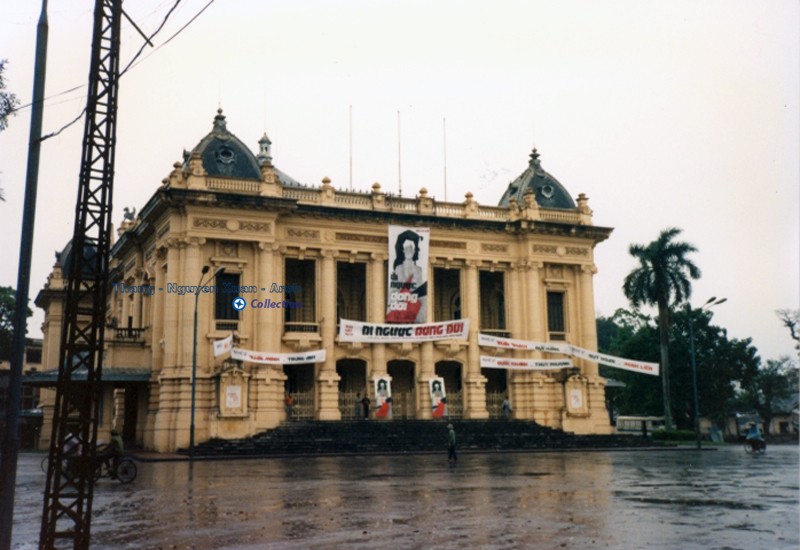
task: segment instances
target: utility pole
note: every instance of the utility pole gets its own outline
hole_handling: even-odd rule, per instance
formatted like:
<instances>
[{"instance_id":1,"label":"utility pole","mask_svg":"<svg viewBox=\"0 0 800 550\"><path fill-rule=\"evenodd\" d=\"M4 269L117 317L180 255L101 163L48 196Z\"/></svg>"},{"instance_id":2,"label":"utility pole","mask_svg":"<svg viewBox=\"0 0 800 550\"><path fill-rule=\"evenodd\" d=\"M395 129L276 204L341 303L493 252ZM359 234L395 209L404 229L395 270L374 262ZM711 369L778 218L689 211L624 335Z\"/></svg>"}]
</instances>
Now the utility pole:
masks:
<instances>
[{"instance_id":1,"label":"utility pole","mask_svg":"<svg viewBox=\"0 0 800 550\"><path fill-rule=\"evenodd\" d=\"M14 326L8 399L6 407L6 419L7 423L0 456L0 541L0 548L7 549L11 547L11 539L19 446L19 417L21 402L21 381L25 350L32 250L35 216L42 128L48 34L47 0L43 0L37 29L33 91L26 181L14 315Z\"/></svg>"},{"instance_id":2,"label":"utility pole","mask_svg":"<svg viewBox=\"0 0 800 550\"><path fill-rule=\"evenodd\" d=\"M121 0L95 0L94 20L88 92L75 222L69 254L62 261L67 279L54 412L39 545L43 549L50 549L71 539L74 549L88 549L89 545L96 456L97 425L100 403L106 308L116 133L119 66L120 25L122 14ZM81 452L70 460L74 467L66 468L64 441L71 436L77 438Z\"/></svg>"}]
</instances>

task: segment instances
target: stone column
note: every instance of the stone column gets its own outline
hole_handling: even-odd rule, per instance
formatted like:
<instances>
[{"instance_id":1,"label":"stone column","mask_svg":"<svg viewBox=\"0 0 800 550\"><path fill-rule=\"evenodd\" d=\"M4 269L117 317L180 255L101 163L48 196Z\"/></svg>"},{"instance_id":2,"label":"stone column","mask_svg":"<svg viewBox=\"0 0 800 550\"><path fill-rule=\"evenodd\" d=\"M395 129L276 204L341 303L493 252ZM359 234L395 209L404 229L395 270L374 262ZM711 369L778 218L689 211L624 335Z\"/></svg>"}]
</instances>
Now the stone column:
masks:
<instances>
[{"instance_id":1,"label":"stone column","mask_svg":"<svg viewBox=\"0 0 800 550\"><path fill-rule=\"evenodd\" d=\"M195 302L194 296L184 294L181 298L181 321L179 341L182 343L179 362L181 367L191 367L193 352L194 313ZM193 285L198 284L202 275L200 257L200 246L201 242L198 238L185 239L183 248L184 262L181 281L172 281L180 284ZM200 355L206 356L206 331L200 329L206 325L200 322L201 318L198 311L198 372L200 372ZM203 297L202 294L198 300L198 308Z\"/></svg>"},{"instance_id":2,"label":"stone column","mask_svg":"<svg viewBox=\"0 0 800 550\"><path fill-rule=\"evenodd\" d=\"M597 351L597 337L593 287L593 275L598 271L594 265L582 265L579 272L581 308L580 306L581 318L581 347L593 351ZM589 361L584 361L583 368L583 373L589 377L597 376L599 373L597 364Z\"/></svg>"},{"instance_id":3,"label":"stone column","mask_svg":"<svg viewBox=\"0 0 800 550\"><path fill-rule=\"evenodd\" d=\"M164 327L164 368L174 368L177 364L177 346L179 319L178 315L180 296L167 290L169 283L180 284L181 279L180 266L180 252L177 247L177 243L171 240L167 245L166 281L163 287L164 291L165 318Z\"/></svg>"},{"instance_id":4,"label":"stone column","mask_svg":"<svg viewBox=\"0 0 800 550\"><path fill-rule=\"evenodd\" d=\"M488 418L488 411L486 407L486 396L485 392L486 378L481 374L480 367L478 339L480 314L480 308L478 262L474 260L468 260L466 267L466 299L462 303L465 318L471 318L468 341L466 373L464 388L464 417L472 419L483 419Z\"/></svg>"},{"instance_id":5,"label":"stone column","mask_svg":"<svg viewBox=\"0 0 800 550\"><path fill-rule=\"evenodd\" d=\"M542 299L540 272L543 268L542 262L530 262L527 266L527 289L526 287L528 309L527 314L528 321L527 334L528 338L533 341L542 342L547 340L545 323L546 315L546 304L543 304Z\"/></svg>"},{"instance_id":6,"label":"stone column","mask_svg":"<svg viewBox=\"0 0 800 550\"><path fill-rule=\"evenodd\" d=\"M321 255L321 273L320 284L316 294L321 299L321 317L320 328L323 348L326 352L326 359L321 368L317 379L318 413L318 420L341 420L341 414L338 407L338 383L340 378L336 372L335 349L336 321L336 283L335 252L331 250L322 250ZM324 288L325 292L320 291Z\"/></svg>"},{"instance_id":7,"label":"stone column","mask_svg":"<svg viewBox=\"0 0 800 550\"><path fill-rule=\"evenodd\" d=\"M368 277L369 291L369 299L368 303L369 309L367 318L370 323L385 323L387 278L384 268L385 254L379 253L373 253L370 260ZM366 374L367 380L375 376L387 374L386 353L386 344L371 344L372 361Z\"/></svg>"}]
</instances>

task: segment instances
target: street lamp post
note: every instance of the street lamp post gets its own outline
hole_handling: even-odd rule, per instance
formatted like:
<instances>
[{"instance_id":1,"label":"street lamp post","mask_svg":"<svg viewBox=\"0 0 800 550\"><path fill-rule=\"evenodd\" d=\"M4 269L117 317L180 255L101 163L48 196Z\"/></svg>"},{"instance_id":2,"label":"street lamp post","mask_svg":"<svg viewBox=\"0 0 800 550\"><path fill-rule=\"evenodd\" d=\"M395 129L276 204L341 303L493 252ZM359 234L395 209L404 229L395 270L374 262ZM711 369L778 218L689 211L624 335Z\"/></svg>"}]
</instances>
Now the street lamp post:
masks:
<instances>
[{"instance_id":1,"label":"street lamp post","mask_svg":"<svg viewBox=\"0 0 800 550\"><path fill-rule=\"evenodd\" d=\"M699 404L696 362L694 327L694 315L689 303L687 301L686 309L689 326L691 366L692 370L693 393L694 409L694 422L696 441L696 449L701 450L701 444ZM699 309L702 311L724 302L728 299L724 298L717 300L716 297L712 297Z\"/></svg>"},{"instance_id":2,"label":"street lamp post","mask_svg":"<svg viewBox=\"0 0 800 550\"><path fill-rule=\"evenodd\" d=\"M190 428L189 457L190 461L194 461L195 439L195 419L196 397L197 347L198 319L198 306L200 290L203 285L224 271L224 266L217 269L204 283L203 279L209 270L209 266L205 265L201 271L201 277L195 292L194 314L193 321L193 348L192 363L191 396Z\"/></svg>"}]
</instances>

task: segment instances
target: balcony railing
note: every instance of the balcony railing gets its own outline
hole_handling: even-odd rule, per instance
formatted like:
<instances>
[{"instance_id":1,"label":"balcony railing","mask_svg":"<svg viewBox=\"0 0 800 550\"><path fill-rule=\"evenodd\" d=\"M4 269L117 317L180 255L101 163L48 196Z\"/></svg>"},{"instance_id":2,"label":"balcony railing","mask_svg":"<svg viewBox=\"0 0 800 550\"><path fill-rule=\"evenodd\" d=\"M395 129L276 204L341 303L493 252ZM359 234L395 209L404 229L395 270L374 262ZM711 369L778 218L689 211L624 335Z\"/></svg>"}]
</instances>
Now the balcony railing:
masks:
<instances>
[{"instance_id":1,"label":"balcony railing","mask_svg":"<svg viewBox=\"0 0 800 550\"><path fill-rule=\"evenodd\" d=\"M133 328L111 327L112 332L112 336L111 340L116 343L131 344L144 344L144 334L147 328Z\"/></svg>"},{"instance_id":2,"label":"balcony railing","mask_svg":"<svg viewBox=\"0 0 800 550\"><path fill-rule=\"evenodd\" d=\"M511 332L507 330L503 329L495 329L481 328L480 332L488 335L500 338L511 338Z\"/></svg>"},{"instance_id":3,"label":"balcony railing","mask_svg":"<svg viewBox=\"0 0 800 550\"><path fill-rule=\"evenodd\" d=\"M286 322L284 325L284 332L287 333L292 332L311 333L315 333L319 331L319 323L301 322Z\"/></svg>"}]
</instances>

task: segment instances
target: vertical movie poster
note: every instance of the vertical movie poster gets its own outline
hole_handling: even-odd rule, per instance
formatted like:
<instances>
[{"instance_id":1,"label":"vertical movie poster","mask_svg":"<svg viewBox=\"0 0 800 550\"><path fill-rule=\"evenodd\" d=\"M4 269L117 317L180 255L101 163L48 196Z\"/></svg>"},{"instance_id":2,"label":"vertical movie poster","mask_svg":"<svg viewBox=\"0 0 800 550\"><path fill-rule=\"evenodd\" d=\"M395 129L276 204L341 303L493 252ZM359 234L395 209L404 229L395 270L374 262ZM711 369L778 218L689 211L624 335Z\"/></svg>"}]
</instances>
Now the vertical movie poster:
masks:
<instances>
[{"instance_id":1,"label":"vertical movie poster","mask_svg":"<svg viewBox=\"0 0 800 550\"><path fill-rule=\"evenodd\" d=\"M428 252L430 244L430 228L411 228L391 225L388 227L389 257L387 306L386 323L426 323L427 313L426 304L427 298Z\"/></svg>"},{"instance_id":2,"label":"vertical movie poster","mask_svg":"<svg viewBox=\"0 0 800 550\"><path fill-rule=\"evenodd\" d=\"M430 393L432 405L432 414L433 418L441 418L446 417L448 413L447 408L447 403L445 389L444 379L440 377L430 378L429 383Z\"/></svg>"},{"instance_id":3,"label":"vertical movie poster","mask_svg":"<svg viewBox=\"0 0 800 550\"><path fill-rule=\"evenodd\" d=\"M392 409L391 386L390 382L387 378L381 377L375 380L376 411L375 416L377 418L392 418Z\"/></svg>"}]
</instances>

